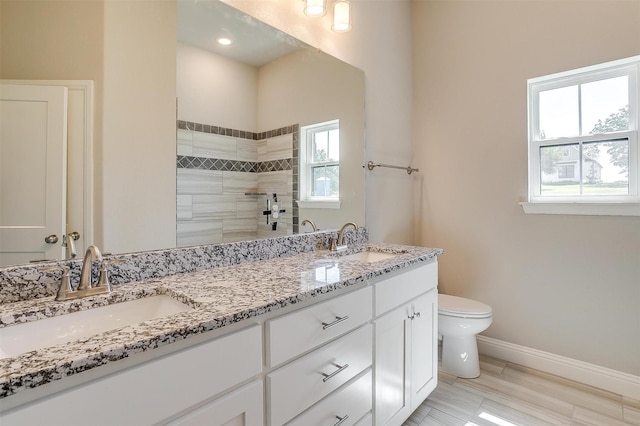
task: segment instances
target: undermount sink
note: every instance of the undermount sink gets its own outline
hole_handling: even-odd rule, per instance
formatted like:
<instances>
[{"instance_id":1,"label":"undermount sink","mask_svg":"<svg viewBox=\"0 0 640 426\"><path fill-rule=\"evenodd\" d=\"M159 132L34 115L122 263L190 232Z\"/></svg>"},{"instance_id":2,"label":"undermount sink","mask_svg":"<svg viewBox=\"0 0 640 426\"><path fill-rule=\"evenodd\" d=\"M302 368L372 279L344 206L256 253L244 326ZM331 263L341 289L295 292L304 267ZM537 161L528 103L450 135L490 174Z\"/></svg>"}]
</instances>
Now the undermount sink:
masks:
<instances>
[{"instance_id":1,"label":"undermount sink","mask_svg":"<svg viewBox=\"0 0 640 426\"><path fill-rule=\"evenodd\" d=\"M362 262L374 263L375 262L386 260L393 258L397 256L402 253L393 253L374 251L364 251L344 256L343 259L350 260L354 260Z\"/></svg>"},{"instance_id":2,"label":"undermount sink","mask_svg":"<svg viewBox=\"0 0 640 426\"><path fill-rule=\"evenodd\" d=\"M29 351L53 346L108 331L149 320L163 317L194 309L166 295L157 295L149 297L104 306L16 325L0 328L0 359L12 357Z\"/></svg>"}]
</instances>

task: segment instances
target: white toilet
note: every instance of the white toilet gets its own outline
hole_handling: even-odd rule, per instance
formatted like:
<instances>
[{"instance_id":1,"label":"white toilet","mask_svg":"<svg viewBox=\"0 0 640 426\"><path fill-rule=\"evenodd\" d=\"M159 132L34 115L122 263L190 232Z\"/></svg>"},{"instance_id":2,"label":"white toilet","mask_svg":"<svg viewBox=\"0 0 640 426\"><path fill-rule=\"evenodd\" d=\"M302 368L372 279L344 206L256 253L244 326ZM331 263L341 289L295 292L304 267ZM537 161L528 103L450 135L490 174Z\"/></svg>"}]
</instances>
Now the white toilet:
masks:
<instances>
[{"instance_id":1,"label":"white toilet","mask_svg":"<svg viewBox=\"0 0 640 426\"><path fill-rule=\"evenodd\" d=\"M489 305L473 300L455 296L438 294L438 331L442 339L442 371L463 378L477 378L480 374L476 337L477 334L487 329L492 324L492 309Z\"/></svg>"}]
</instances>

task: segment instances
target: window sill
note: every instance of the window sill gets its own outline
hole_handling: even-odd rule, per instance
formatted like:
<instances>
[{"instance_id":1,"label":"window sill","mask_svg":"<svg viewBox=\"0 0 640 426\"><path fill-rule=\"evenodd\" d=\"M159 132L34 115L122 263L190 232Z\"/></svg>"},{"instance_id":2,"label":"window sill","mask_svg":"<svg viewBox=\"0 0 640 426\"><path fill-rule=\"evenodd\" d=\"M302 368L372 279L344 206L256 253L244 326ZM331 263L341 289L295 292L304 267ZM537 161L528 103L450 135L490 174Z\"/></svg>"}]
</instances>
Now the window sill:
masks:
<instances>
[{"instance_id":1,"label":"window sill","mask_svg":"<svg viewBox=\"0 0 640 426\"><path fill-rule=\"evenodd\" d=\"M520 202L525 214L545 214L568 215L621 216L640 216L640 203L597 203L563 202Z\"/></svg>"},{"instance_id":2,"label":"window sill","mask_svg":"<svg viewBox=\"0 0 640 426\"><path fill-rule=\"evenodd\" d=\"M340 209L341 205L341 200L296 200L299 208L310 209Z\"/></svg>"}]
</instances>

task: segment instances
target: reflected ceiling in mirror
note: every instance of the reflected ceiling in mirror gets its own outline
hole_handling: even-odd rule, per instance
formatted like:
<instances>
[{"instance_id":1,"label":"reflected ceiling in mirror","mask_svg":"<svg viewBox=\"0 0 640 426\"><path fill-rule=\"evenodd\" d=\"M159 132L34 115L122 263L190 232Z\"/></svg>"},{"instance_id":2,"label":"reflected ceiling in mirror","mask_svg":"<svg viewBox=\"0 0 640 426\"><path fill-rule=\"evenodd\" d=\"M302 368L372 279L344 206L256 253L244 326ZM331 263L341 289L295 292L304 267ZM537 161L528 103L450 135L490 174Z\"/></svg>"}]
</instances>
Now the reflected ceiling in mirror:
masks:
<instances>
[{"instance_id":1,"label":"reflected ceiling in mirror","mask_svg":"<svg viewBox=\"0 0 640 426\"><path fill-rule=\"evenodd\" d=\"M302 48L311 48L308 45L278 30L219 1L183 1L178 1L177 10L177 37L179 42L197 47L254 67L260 67L276 59ZM221 38L225 38L230 41L230 45L223 45L217 42Z\"/></svg>"}]
</instances>

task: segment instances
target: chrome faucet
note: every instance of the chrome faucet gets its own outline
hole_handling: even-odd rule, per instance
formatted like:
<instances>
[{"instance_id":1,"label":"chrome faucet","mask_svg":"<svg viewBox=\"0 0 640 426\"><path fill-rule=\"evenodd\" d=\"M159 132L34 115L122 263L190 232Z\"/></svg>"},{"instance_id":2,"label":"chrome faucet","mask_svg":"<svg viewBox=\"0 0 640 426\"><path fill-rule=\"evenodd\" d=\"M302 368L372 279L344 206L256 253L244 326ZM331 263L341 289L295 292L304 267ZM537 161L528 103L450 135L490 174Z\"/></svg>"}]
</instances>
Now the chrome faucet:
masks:
<instances>
[{"instance_id":1,"label":"chrome faucet","mask_svg":"<svg viewBox=\"0 0 640 426\"><path fill-rule=\"evenodd\" d=\"M63 267L63 276L55 300L59 301L75 299L87 296L108 293L112 291L107 275L107 265L105 260L103 260L100 250L94 244L88 247L85 253L78 287L74 290L71 286L69 278L69 267ZM99 261L101 265L100 277L96 285L92 284L91 279L92 261Z\"/></svg>"},{"instance_id":2,"label":"chrome faucet","mask_svg":"<svg viewBox=\"0 0 640 426\"><path fill-rule=\"evenodd\" d=\"M347 228L351 226L356 230L358 229L358 225L353 222L348 222L341 227L340 231L339 229L338 235L336 240L332 240L330 251L339 251L347 249L347 245L344 241L344 235Z\"/></svg>"},{"instance_id":3,"label":"chrome faucet","mask_svg":"<svg viewBox=\"0 0 640 426\"><path fill-rule=\"evenodd\" d=\"M312 227L314 233L315 232L318 230L318 229L314 222L308 219L306 219L302 221L301 226L305 226L303 225L308 224Z\"/></svg>"}]
</instances>

